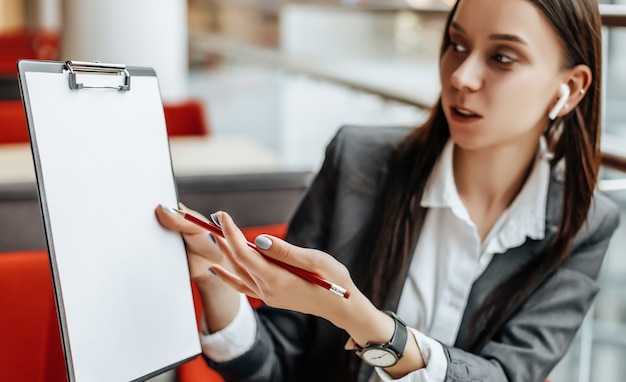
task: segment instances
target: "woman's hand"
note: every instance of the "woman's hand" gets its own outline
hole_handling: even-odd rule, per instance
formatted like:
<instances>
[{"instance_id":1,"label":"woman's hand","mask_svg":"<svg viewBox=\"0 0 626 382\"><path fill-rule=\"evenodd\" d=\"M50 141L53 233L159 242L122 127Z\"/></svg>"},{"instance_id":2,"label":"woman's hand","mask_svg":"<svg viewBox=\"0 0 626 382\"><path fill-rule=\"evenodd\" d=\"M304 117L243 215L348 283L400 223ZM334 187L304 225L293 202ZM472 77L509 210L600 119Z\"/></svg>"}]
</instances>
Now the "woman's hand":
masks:
<instances>
[{"instance_id":1,"label":"woman's hand","mask_svg":"<svg viewBox=\"0 0 626 382\"><path fill-rule=\"evenodd\" d=\"M261 235L254 240L259 252L248 246L245 237L227 213L219 212L213 215L220 225L224 234L224 238L217 238L218 245L231 264L231 270L219 265L210 266L212 270L224 281L237 290L250 296L263 300L267 305L314 315L327 319L337 326L349 331L357 329L362 321L364 332L372 329L364 327L372 324L372 316L382 314L355 286L346 267L331 256L319 250L296 247L278 238L267 235ZM341 297L318 285L306 280L274 263L270 259L276 260L316 274L323 278L348 290L351 294L349 300Z\"/></svg>"},{"instance_id":2,"label":"woman's hand","mask_svg":"<svg viewBox=\"0 0 626 382\"><path fill-rule=\"evenodd\" d=\"M239 291L262 300L270 306L302 312L324 318L346 331L356 343L363 345L370 343L385 343L391 339L395 328L394 320L374 306L356 287L346 267L330 255L318 250L294 246L278 238L267 235L259 235L254 242L259 252L249 247L244 236L227 213L219 212L213 215L221 226L225 238L217 238L218 246L230 260L232 272L217 265L210 267L220 278ZM413 336L409 334L409 339L405 348L405 356L394 366L386 370L394 379L425 366L423 359ZM316 274L325 279L346 289L351 293L349 299L338 296L326 289L302 278L274 263L270 259L276 260Z\"/></svg>"},{"instance_id":3,"label":"woman's hand","mask_svg":"<svg viewBox=\"0 0 626 382\"><path fill-rule=\"evenodd\" d=\"M158 206L155 211L158 220L162 226L171 230L180 232L185 242L191 280L195 283L202 299L205 321L209 332L214 332L222 329L230 323L238 312L240 299L238 292L231 288L210 272L208 268L216 264L225 269L232 269L228 260L213 240L208 231L186 220L173 210L166 206ZM202 215L185 207L182 203L179 207L186 212L190 213L199 218L206 220Z\"/></svg>"},{"instance_id":4,"label":"woman's hand","mask_svg":"<svg viewBox=\"0 0 626 382\"><path fill-rule=\"evenodd\" d=\"M328 320L338 327L346 330L353 340L362 345L369 343L385 343L391 339L395 328L394 320L374 306L356 287L346 267L331 256L321 251L294 246L280 239L267 235L260 235L254 240L259 252L249 247L244 236L227 213L221 212L213 214L220 224L225 238L217 238L218 244L232 265L232 272L216 265L211 267L218 276L234 288L241 292L260 299L270 306L297 311L318 316ZM413 336L409 334L404 357L394 366L385 370L394 378L398 378L412 371L425 367L421 353ZM324 288L290 272L272 262L267 258L279 261L316 274L325 279L350 291L350 298L346 299L336 295Z\"/></svg>"},{"instance_id":5,"label":"woman's hand","mask_svg":"<svg viewBox=\"0 0 626 382\"><path fill-rule=\"evenodd\" d=\"M269 306L296 311L324 318L346 331L359 344L388 342L394 331L394 321L373 305L356 287L346 267L330 255L318 250L294 246L278 238L267 235L259 235L255 241L258 251L248 246L246 238L227 213L219 212L212 215L212 220L221 226L224 238L215 236L216 244L209 239L208 232L167 209L157 209L157 217L165 227L181 232L186 242L190 266L197 281L207 279L211 283L222 280L221 284L230 286L229 291L237 291L262 300ZM217 287L213 286L200 288L205 306L205 318L218 330L231 321L236 311L225 315L224 310L240 299L221 293L215 298ZM391 375L400 376L424 366L423 359L411 335L405 351L405 356L395 367L386 370ZM341 297L318 285L306 280L271 261L278 261L308 271L344 288L351 293L349 299ZM195 217L202 216L194 212ZM186 212L192 212L183 207Z\"/></svg>"},{"instance_id":6,"label":"woman's hand","mask_svg":"<svg viewBox=\"0 0 626 382\"><path fill-rule=\"evenodd\" d=\"M228 259L222 255L221 251L213 241L208 231L182 218L178 213L166 206L159 206L155 211L159 223L166 228L181 233L185 241L191 279L195 282L201 283L215 277L207 271L209 267L217 263L229 269ZM195 211L189 209L181 204L180 209L206 221L204 217Z\"/></svg>"}]
</instances>

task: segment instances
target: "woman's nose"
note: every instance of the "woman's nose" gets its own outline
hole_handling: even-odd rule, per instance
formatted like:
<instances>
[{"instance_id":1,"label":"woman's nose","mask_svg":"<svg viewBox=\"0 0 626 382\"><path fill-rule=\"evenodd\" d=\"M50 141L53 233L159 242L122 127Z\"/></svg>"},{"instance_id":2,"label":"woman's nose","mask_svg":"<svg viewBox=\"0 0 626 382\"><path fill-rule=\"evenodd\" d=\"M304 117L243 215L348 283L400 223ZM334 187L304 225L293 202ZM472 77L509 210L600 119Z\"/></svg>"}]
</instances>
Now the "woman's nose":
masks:
<instances>
[{"instance_id":1,"label":"woman's nose","mask_svg":"<svg viewBox=\"0 0 626 382\"><path fill-rule=\"evenodd\" d=\"M475 55L469 55L453 72L451 76L451 83L456 89L461 90L465 89L471 91L476 91L482 86L483 78L483 71L484 69L479 58Z\"/></svg>"}]
</instances>

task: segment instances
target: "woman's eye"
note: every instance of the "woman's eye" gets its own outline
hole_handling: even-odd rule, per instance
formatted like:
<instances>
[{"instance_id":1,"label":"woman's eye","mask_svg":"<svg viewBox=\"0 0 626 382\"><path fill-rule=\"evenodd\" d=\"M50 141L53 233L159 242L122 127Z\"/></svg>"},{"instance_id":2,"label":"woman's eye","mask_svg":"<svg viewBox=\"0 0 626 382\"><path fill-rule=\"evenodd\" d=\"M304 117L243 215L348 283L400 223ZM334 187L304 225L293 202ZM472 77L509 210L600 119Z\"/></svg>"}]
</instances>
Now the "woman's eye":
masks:
<instances>
[{"instance_id":1,"label":"woman's eye","mask_svg":"<svg viewBox=\"0 0 626 382\"><path fill-rule=\"evenodd\" d=\"M493 59L500 63L507 64L509 64L515 62L515 59L511 58L511 57L504 54L496 54Z\"/></svg>"},{"instance_id":2,"label":"woman's eye","mask_svg":"<svg viewBox=\"0 0 626 382\"><path fill-rule=\"evenodd\" d=\"M455 52L466 52L467 50L464 46L460 44L453 41L450 41L450 45Z\"/></svg>"}]
</instances>

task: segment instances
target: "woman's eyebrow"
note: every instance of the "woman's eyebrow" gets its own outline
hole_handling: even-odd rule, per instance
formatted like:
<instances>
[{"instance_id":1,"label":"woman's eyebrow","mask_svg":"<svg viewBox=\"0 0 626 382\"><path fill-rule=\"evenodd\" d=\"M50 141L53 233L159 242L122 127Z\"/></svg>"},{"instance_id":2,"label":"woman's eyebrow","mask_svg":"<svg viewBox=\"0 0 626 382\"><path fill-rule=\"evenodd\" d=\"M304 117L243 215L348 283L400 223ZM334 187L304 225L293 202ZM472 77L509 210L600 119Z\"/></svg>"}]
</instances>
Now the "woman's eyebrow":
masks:
<instances>
[{"instance_id":1,"label":"woman's eyebrow","mask_svg":"<svg viewBox=\"0 0 626 382\"><path fill-rule=\"evenodd\" d=\"M493 34L489 36L491 40L502 40L517 43L523 45L528 45L525 40L524 40L520 37L516 35L510 34Z\"/></svg>"},{"instance_id":2,"label":"woman's eyebrow","mask_svg":"<svg viewBox=\"0 0 626 382\"><path fill-rule=\"evenodd\" d=\"M493 34L489 36L489 40L494 40L498 41L499 40L512 42L517 43L523 45L528 45L526 41L517 35L511 34ZM458 23L454 21L450 23L450 28L467 35L467 33L464 28Z\"/></svg>"},{"instance_id":3,"label":"woman's eyebrow","mask_svg":"<svg viewBox=\"0 0 626 382\"><path fill-rule=\"evenodd\" d=\"M454 29L465 34L467 34L466 33L463 27L454 21L450 23L450 28Z\"/></svg>"}]
</instances>

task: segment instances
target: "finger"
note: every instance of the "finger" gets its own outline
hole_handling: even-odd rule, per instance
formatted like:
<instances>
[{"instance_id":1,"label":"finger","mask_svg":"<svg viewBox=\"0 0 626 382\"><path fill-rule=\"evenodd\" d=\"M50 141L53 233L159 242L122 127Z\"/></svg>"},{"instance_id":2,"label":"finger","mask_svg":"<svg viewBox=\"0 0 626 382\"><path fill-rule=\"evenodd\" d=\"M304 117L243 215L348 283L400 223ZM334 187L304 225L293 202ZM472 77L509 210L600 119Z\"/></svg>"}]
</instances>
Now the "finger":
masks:
<instances>
[{"instance_id":1,"label":"finger","mask_svg":"<svg viewBox=\"0 0 626 382\"><path fill-rule=\"evenodd\" d=\"M263 275L267 275L269 271L274 270L275 265L268 262L257 250L253 249L248 246L247 240L241 231L236 225L228 213L220 212L214 216L219 220L226 242L231 249L231 252L227 254L235 267L235 272L241 275L248 275L243 278L246 283L250 284L252 283L260 286L264 285L264 279Z\"/></svg>"},{"instance_id":2,"label":"finger","mask_svg":"<svg viewBox=\"0 0 626 382\"><path fill-rule=\"evenodd\" d=\"M224 256L228 261L230 270L235 271L240 279L250 280L250 277L246 271L244 266L237 260L237 256L233 255L233 251L225 238L216 235L212 235L215 241L215 244L219 250Z\"/></svg>"},{"instance_id":3,"label":"finger","mask_svg":"<svg viewBox=\"0 0 626 382\"><path fill-rule=\"evenodd\" d=\"M209 272L211 272L234 289L241 293L245 294L254 298L261 299L256 291L251 288L245 283L237 276L218 265L213 265L209 268Z\"/></svg>"},{"instance_id":4,"label":"finger","mask_svg":"<svg viewBox=\"0 0 626 382\"><path fill-rule=\"evenodd\" d=\"M247 246L247 240L242 232L229 214L223 211L219 211L211 215L211 220L220 226L224 237L229 243L237 244L238 243Z\"/></svg>"},{"instance_id":5,"label":"finger","mask_svg":"<svg viewBox=\"0 0 626 382\"><path fill-rule=\"evenodd\" d=\"M265 256L271 259L287 264L315 273L317 273L324 269L323 263L324 255L322 252L312 249L297 247L285 241L267 234L263 234L255 237L255 243L259 251Z\"/></svg>"},{"instance_id":6,"label":"finger","mask_svg":"<svg viewBox=\"0 0 626 382\"><path fill-rule=\"evenodd\" d=\"M155 213L160 224L166 228L175 231L180 232L183 236L187 245L188 250L205 257L211 255L215 256L216 248L208 232L202 228L186 220L172 209L165 205L161 204L155 209ZM186 207L182 206L186 212L192 213L200 218L204 218L201 215L191 210Z\"/></svg>"},{"instance_id":7,"label":"finger","mask_svg":"<svg viewBox=\"0 0 626 382\"><path fill-rule=\"evenodd\" d=\"M216 243L222 254L228 259L230 271L234 272L243 284L247 285L250 289L256 289L256 285L257 279L248 271L248 267L246 263L241 260L243 259L234 252L239 251L252 251L247 245L247 240L229 216L228 218L229 222L228 236L230 240L226 238L226 234L221 237L215 235ZM211 215L211 221L219 225L223 232L222 220L224 212L219 211ZM260 257L259 253L255 251L255 256Z\"/></svg>"},{"instance_id":8,"label":"finger","mask_svg":"<svg viewBox=\"0 0 626 382\"><path fill-rule=\"evenodd\" d=\"M349 298L352 281L348 269L336 259L324 252L314 249L298 247L278 238L264 234L256 237L255 243L259 251L268 260L279 262L281 266L296 275L312 283L321 286L342 297Z\"/></svg>"},{"instance_id":9,"label":"finger","mask_svg":"<svg viewBox=\"0 0 626 382\"><path fill-rule=\"evenodd\" d=\"M160 224L169 229L185 234L197 234L206 232L204 229L184 219L182 216L166 205L162 204L155 209L155 213ZM198 214L193 214L200 218L202 217ZM189 209L185 212L191 212Z\"/></svg>"},{"instance_id":10,"label":"finger","mask_svg":"<svg viewBox=\"0 0 626 382\"><path fill-rule=\"evenodd\" d=\"M195 281L207 279L213 276L207 272L207 267L214 264L207 259L201 256L197 255L188 256L188 263L190 274L190 278Z\"/></svg>"},{"instance_id":11,"label":"finger","mask_svg":"<svg viewBox=\"0 0 626 382\"><path fill-rule=\"evenodd\" d=\"M234 255L232 261L238 264L246 270L251 270L266 265L267 261L263 259L259 252L249 247L247 239L227 212L219 212L216 216L219 220L222 230L224 234L224 238L232 250L230 255Z\"/></svg>"}]
</instances>

